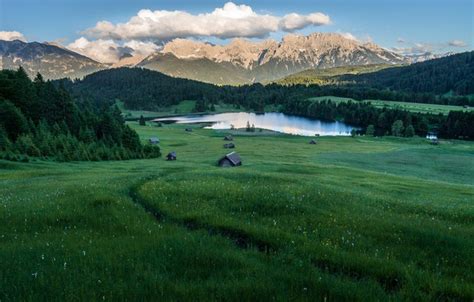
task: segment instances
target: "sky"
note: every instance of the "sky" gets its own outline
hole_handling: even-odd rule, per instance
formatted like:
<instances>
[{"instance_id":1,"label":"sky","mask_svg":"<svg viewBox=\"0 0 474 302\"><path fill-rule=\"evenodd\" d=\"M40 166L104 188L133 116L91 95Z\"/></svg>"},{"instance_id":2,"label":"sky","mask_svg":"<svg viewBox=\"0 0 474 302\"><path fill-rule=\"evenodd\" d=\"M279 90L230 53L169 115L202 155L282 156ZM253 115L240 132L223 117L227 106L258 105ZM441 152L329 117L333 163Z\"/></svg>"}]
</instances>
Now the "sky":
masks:
<instances>
[{"instance_id":1,"label":"sky","mask_svg":"<svg viewBox=\"0 0 474 302\"><path fill-rule=\"evenodd\" d=\"M468 0L316 0L236 0L230 1L192 0L128 0L0 0L0 39L6 40L19 39L26 41L53 41L101 61L116 61L123 51L131 50L138 55L146 55L156 50L160 44L175 38L191 38L225 45L231 38L242 37L256 40L270 38L279 40L286 34L293 33L305 35L314 32L336 32L361 42L373 42L383 47L405 54L427 52L442 53L450 51L457 52L472 50L474 46L474 0Z\"/></svg>"}]
</instances>

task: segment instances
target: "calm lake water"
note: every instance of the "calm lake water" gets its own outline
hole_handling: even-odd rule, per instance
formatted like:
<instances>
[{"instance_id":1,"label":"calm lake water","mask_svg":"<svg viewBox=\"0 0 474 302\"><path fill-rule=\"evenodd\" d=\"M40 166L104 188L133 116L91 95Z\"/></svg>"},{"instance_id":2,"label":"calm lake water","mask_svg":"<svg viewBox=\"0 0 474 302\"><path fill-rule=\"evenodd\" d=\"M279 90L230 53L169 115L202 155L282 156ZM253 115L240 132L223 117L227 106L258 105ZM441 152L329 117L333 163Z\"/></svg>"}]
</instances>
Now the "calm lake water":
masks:
<instances>
[{"instance_id":1,"label":"calm lake water","mask_svg":"<svg viewBox=\"0 0 474 302\"><path fill-rule=\"evenodd\" d=\"M168 117L155 119L154 121L167 122L172 122L181 124L204 123L211 123L211 126L205 127L209 129L230 129L232 125L236 128L245 128L248 122L255 125L255 127L279 132L289 134L308 136L313 136L316 134L327 136L345 136L350 135L351 130L355 128L341 122L326 122L318 120L295 116L288 115L281 113L270 113L258 114L252 113L240 112L238 113L227 113L204 115L195 115Z\"/></svg>"}]
</instances>

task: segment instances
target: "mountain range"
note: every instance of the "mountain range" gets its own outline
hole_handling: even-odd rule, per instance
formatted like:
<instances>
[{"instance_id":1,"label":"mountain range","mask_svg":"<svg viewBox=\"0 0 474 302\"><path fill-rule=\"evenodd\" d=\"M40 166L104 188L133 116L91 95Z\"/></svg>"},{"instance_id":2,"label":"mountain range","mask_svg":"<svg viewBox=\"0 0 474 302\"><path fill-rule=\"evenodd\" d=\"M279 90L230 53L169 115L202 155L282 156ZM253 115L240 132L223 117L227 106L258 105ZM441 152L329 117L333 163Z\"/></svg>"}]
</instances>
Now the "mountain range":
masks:
<instances>
[{"instance_id":1,"label":"mountain range","mask_svg":"<svg viewBox=\"0 0 474 302\"><path fill-rule=\"evenodd\" d=\"M241 39L235 39L229 44L224 46L181 39L174 40L165 45L162 50L146 58L137 65L143 67L162 72L169 75L176 76L218 84L243 84L255 82L263 82L275 80L300 71L310 69L320 69L344 66L379 64L399 64L407 62L403 57L380 47L372 43L361 43L338 34L328 33L315 33L308 36L286 35L280 43L270 39L259 43Z\"/></svg>"},{"instance_id":2,"label":"mountain range","mask_svg":"<svg viewBox=\"0 0 474 302\"><path fill-rule=\"evenodd\" d=\"M47 79L56 79L68 77L71 78L80 78L88 74L107 68L108 66L100 63L89 58L60 46L50 43L43 43L35 42L27 43L19 40L9 41L0 40L0 69L16 69L21 65L29 75L33 77L39 72Z\"/></svg>"},{"instance_id":3,"label":"mountain range","mask_svg":"<svg viewBox=\"0 0 474 302\"><path fill-rule=\"evenodd\" d=\"M60 46L48 43L13 41L0 41L0 69L17 69L21 64L32 77L39 71L46 79L68 78L79 78L99 70L120 67L141 67L161 72L168 75L222 85L229 84L247 84L255 82L270 82L308 69L317 70L338 67L375 65L373 64L393 65L406 64L423 60L423 57L405 57L372 43L363 43L336 33L314 33L307 36L289 34L280 41L268 40L257 42L236 38L226 45L215 45L203 42L183 39L176 39L167 43L158 51L146 57L135 57L130 54L125 55L116 64L104 64Z\"/></svg>"}]
</instances>

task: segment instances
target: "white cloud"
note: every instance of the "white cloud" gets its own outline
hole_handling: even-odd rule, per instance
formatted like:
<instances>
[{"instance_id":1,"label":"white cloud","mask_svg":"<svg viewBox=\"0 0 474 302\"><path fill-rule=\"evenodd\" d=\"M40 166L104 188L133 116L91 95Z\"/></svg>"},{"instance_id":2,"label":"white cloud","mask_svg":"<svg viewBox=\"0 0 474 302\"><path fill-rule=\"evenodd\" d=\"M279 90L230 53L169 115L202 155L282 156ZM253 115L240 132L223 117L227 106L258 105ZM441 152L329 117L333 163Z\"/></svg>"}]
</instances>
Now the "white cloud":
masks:
<instances>
[{"instance_id":1,"label":"white cloud","mask_svg":"<svg viewBox=\"0 0 474 302\"><path fill-rule=\"evenodd\" d=\"M406 42L405 39L401 38L398 38L397 40L397 44L398 43L402 44Z\"/></svg>"},{"instance_id":2,"label":"white cloud","mask_svg":"<svg viewBox=\"0 0 474 302\"><path fill-rule=\"evenodd\" d=\"M290 32L312 25L318 26L331 23L329 16L319 13L314 13L307 15L291 14L281 17L268 14L258 14L248 5L237 5L229 1L221 8L217 8L210 13L192 14L185 11L175 11L159 10L153 11L146 9L140 11L126 23L114 24L108 21L99 21L95 27L83 31L87 36L102 39L127 40L168 40L176 38L201 37L215 37L223 39L236 37L259 38L264 37L273 32L282 31Z\"/></svg>"},{"instance_id":3,"label":"white cloud","mask_svg":"<svg viewBox=\"0 0 474 302\"><path fill-rule=\"evenodd\" d=\"M127 54L134 56L146 56L158 50L158 46L151 42L134 41L134 40L121 44L111 39L106 39L108 40L101 39L90 41L86 38L82 37L66 46L71 50L77 52L102 63L114 63L120 60L121 57Z\"/></svg>"},{"instance_id":4,"label":"white cloud","mask_svg":"<svg viewBox=\"0 0 474 302\"><path fill-rule=\"evenodd\" d=\"M330 23L330 19L327 15L320 13L314 13L307 15L301 15L294 13L286 15L281 19L279 23L279 27L281 30L289 32L307 27L311 25L318 26L322 25L326 25Z\"/></svg>"},{"instance_id":5,"label":"white cloud","mask_svg":"<svg viewBox=\"0 0 474 302\"><path fill-rule=\"evenodd\" d=\"M434 49L437 48L434 45L426 43L415 43L406 47L396 47L392 48L393 51L402 55L417 55L433 53Z\"/></svg>"},{"instance_id":6,"label":"white cloud","mask_svg":"<svg viewBox=\"0 0 474 302\"><path fill-rule=\"evenodd\" d=\"M448 45L454 47L467 47L467 43L461 40L453 40L449 42L448 41Z\"/></svg>"},{"instance_id":7,"label":"white cloud","mask_svg":"<svg viewBox=\"0 0 474 302\"><path fill-rule=\"evenodd\" d=\"M371 36L367 34L364 36L363 37L357 36L349 32L344 32L338 31L337 33L344 37L345 38L351 40L356 41L360 43L372 43L373 40Z\"/></svg>"},{"instance_id":8,"label":"white cloud","mask_svg":"<svg viewBox=\"0 0 474 302\"><path fill-rule=\"evenodd\" d=\"M20 40L25 42L27 41L23 34L19 32L15 31L0 31L0 40L11 41L16 40Z\"/></svg>"},{"instance_id":9,"label":"white cloud","mask_svg":"<svg viewBox=\"0 0 474 302\"><path fill-rule=\"evenodd\" d=\"M467 43L461 40L453 40L448 42L428 43L421 43L419 42L415 43L404 41L404 47L395 47L391 49L399 54L406 55L414 55L433 54L437 54L444 53L450 50L449 47L456 47L460 48L467 47Z\"/></svg>"},{"instance_id":10,"label":"white cloud","mask_svg":"<svg viewBox=\"0 0 474 302\"><path fill-rule=\"evenodd\" d=\"M144 57L149 55L155 52L161 48L154 43L152 42L146 42L133 40L127 42L123 45L124 47L132 50L131 54L134 56L138 55Z\"/></svg>"},{"instance_id":11,"label":"white cloud","mask_svg":"<svg viewBox=\"0 0 474 302\"><path fill-rule=\"evenodd\" d=\"M358 41L357 37L352 34L353 33L345 32L340 32L340 36L341 34L344 38L355 41Z\"/></svg>"}]
</instances>

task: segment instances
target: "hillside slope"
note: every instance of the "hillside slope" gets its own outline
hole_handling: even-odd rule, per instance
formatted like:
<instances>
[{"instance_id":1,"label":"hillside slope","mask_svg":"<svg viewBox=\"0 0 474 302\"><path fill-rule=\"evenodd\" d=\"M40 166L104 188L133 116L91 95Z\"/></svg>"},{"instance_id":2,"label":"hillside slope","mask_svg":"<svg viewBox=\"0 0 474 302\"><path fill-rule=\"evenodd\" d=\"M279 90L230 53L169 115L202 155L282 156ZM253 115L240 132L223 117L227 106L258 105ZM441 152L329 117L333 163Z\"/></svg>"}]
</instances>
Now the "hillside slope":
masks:
<instances>
[{"instance_id":1,"label":"hillside slope","mask_svg":"<svg viewBox=\"0 0 474 302\"><path fill-rule=\"evenodd\" d=\"M472 51L418 63L398 68L389 68L372 73L361 74L357 75L346 75L338 77L338 82L350 82L357 85L368 86L375 88L418 93L430 93L441 94L453 92L459 95L468 95L474 93L474 51Z\"/></svg>"},{"instance_id":2,"label":"hillside slope","mask_svg":"<svg viewBox=\"0 0 474 302\"><path fill-rule=\"evenodd\" d=\"M300 84L309 85L314 84L321 85L338 84L338 76L349 74L355 75L359 74L375 72L386 68L393 67L393 65L383 64L372 64L374 65L350 66L339 67L324 69L311 69L296 73L275 81L275 83L283 85L289 85Z\"/></svg>"},{"instance_id":3,"label":"hillside slope","mask_svg":"<svg viewBox=\"0 0 474 302\"><path fill-rule=\"evenodd\" d=\"M56 79L68 77L71 78L80 78L86 75L108 67L108 66L93 60L87 57L62 47L47 43L41 43L35 42L27 43L19 40L9 41L0 40L0 69L10 69L15 70L21 66L23 67L30 77L34 77L37 73L41 73L45 79Z\"/></svg>"}]
</instances>

